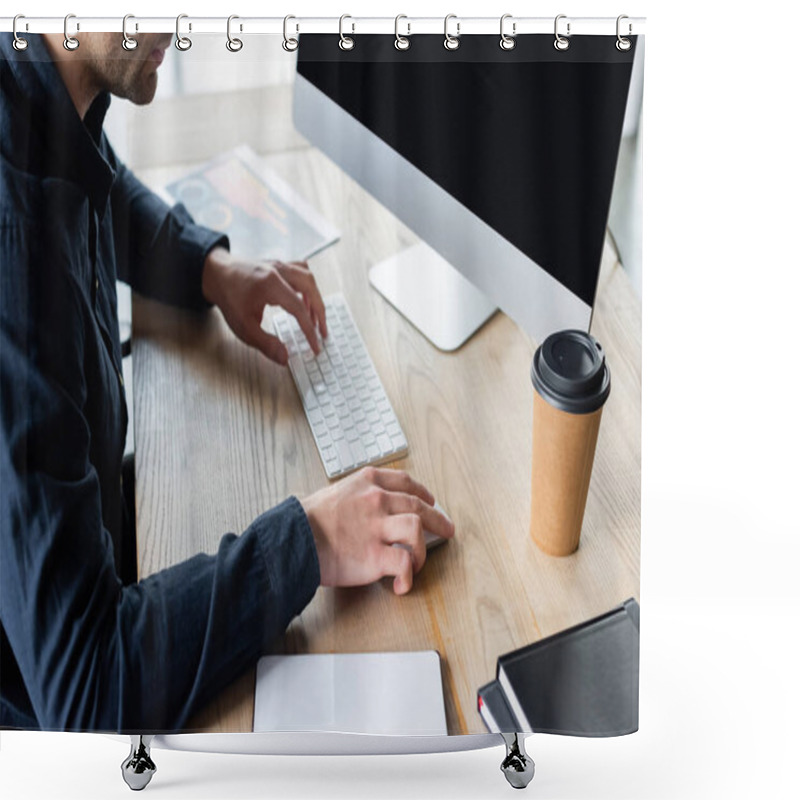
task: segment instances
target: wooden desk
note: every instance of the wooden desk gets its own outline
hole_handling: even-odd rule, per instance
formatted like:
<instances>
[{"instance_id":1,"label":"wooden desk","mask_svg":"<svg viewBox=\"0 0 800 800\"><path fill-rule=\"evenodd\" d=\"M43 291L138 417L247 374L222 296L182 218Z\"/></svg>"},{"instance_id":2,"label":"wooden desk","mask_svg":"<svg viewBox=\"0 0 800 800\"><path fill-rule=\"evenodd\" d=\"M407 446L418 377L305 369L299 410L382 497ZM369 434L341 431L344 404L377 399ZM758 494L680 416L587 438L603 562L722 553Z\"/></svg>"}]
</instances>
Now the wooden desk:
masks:
<instances>
[{"instance_id":1,"label":"wooden desk","mask_svg":"<svg viewBox=\"0 0 800 800\"><path fill-rule=\"evenodd\" d=\"M535 345L509 318L499 313L455 355L438 352L367 284L368 267L416 240L406 228L322 155L309 148L271 157L268 162L344 232L341 241L311 261L323 294L343 290L411 445L408 457L396 463L428 486L456 524L456 539L431 553L409 596L395 597L388 580L360 589L319 589L310 605L292 623L276 652L344 652L437 649L442 656L447 722L451 734L486 732L476 709L476 688L495 677L496 657L603 612L639 592L640 526L641 315L639 302L607 246L592 331L605 347L612 374L612 391L603 415L580 549L564 560L543 555L528 538L533 391L528 373ZM140 574L145 576L201 551L213 553L225 531L241 532L261 512L292 493L302 497L328 484L290 374L237 342L216 310L201 319L136 297L134 304L134 405ZM225 691L195 722L197 727L223 731L252 731L254 670Z\"/></svg>"}]
</instances>

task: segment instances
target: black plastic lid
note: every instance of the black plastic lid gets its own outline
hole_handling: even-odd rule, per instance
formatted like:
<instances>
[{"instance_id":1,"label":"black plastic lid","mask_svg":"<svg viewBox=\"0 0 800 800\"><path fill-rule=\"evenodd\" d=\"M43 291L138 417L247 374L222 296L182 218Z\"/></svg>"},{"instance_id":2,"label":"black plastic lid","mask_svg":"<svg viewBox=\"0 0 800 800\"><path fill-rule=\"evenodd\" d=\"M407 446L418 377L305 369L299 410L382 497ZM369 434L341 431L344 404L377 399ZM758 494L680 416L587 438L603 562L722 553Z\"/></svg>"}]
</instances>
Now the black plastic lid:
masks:
<instances>
[{"instance_id":1,"label":"black plastic lid","mask_svg":"<svg viewBox=\"0 0 800 800\"><path fill-rule=\"evenodd\" d=\"M610 393L610 374L601 345L588 333L578 330L567 330L551 334L535 352L531 369L531 378L536 391L553 406L567 412L580 414L591 413L603 405Z\"/></svg>"}]
</instances>

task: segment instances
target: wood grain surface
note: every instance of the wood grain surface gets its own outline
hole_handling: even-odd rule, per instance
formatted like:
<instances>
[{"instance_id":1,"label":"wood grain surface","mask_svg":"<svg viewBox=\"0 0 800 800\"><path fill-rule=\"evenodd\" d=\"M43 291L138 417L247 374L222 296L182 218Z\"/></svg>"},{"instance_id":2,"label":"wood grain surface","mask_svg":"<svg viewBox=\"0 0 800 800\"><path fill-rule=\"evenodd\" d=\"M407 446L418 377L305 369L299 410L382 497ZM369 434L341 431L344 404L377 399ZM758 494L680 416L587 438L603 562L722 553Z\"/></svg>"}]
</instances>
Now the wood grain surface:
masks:
<instances>
[{"instance_id":1,"label":"wood grain surface","mask_svg":"<svg viewBox=\"0 0 800 800\"><path fill-rule=\"evenodd\" d=\"M574 555L557 559L540 552L529 538L532 406L529 371L535 344L505 314L497 313L459 352L440 353L367 284L369 267L417 240L394 217L316 150L307 148L268 157L268 163L344 232L341 241L310 262L323 293L343 291L407 436L410 454L396 464L426 484L456 524L456 538L431 553L409 596L395 597L389 579L361 589L319 589L309 606L292 623L274 653L352 652L435 649L442 657L447 723L451 734L485 732L476 708L476 688L495 677L496 657L585 620L639 593L640 531L641 305L607 244L591 331L605 348L612 375L612 391L603 414L580 546ZM225 531L242 532L258 514L292 494L302 497L328 484L290 374L235 340L216 310L198 317L136 297L134 304L134 404L140 573L143 577L201 551L213 553ZM252 731L254 671L250 670L194 721L192 728L222 731ZM163 181L172 171L158 170L145 179Z\"/></svg>"}]
</instances>

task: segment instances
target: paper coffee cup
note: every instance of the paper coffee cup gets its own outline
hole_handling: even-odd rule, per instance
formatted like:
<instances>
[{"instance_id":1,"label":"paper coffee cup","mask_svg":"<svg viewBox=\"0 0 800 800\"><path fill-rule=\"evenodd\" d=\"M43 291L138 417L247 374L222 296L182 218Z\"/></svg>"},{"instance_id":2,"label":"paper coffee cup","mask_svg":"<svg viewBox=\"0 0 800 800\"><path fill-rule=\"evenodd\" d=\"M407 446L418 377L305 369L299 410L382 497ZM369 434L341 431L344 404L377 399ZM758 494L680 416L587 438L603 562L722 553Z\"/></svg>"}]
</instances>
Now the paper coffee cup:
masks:
<instances>
[{"instance_id":1,"label":"paper coffee cup","mask_svg":"<svg viewBox=\"0 0 800 800\"><path fill-rule=\"evenodd\" d=\"M531 376L534 387L530 535L539 548L549 555L567 556L578 548L603 405L610 393L610 374L601 345L590 334L577 330L567 330L550 335L534 354Z\"/></svg>"}]
</instances>

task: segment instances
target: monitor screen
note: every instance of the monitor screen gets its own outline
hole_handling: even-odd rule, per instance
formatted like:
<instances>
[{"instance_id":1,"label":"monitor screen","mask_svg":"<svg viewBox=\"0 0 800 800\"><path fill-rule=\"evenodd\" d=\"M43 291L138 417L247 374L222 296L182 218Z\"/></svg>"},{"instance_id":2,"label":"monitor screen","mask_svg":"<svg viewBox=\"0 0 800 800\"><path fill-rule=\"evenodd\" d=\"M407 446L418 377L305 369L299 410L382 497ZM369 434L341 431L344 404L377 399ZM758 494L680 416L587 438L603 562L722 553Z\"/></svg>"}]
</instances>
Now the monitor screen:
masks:
<instances>
[{"instance_id":1,"label":"monitor screen","mask_svg":"<svg viewBox=\"0 0 800 800\"><path fill-rule=\"evenodd\" d=\"M590 307L594 300L635 48L620 53L609 36L574 36L567 52L554 49L552 35L521 36L513 50L502 51L495 35L464 35L456 52L444 49L441 35L412 35L410 49L398 52L392 36L359 35L352 51L341 51L336 36L304 34L298 53L298 73ZM467 232L451 231L453 237Z\"/></svg>"}]
</instances>

